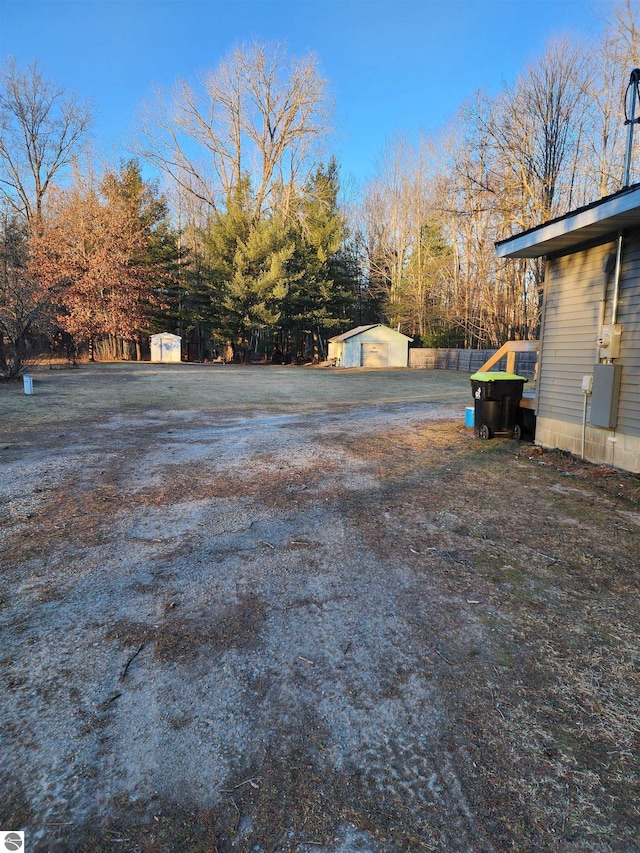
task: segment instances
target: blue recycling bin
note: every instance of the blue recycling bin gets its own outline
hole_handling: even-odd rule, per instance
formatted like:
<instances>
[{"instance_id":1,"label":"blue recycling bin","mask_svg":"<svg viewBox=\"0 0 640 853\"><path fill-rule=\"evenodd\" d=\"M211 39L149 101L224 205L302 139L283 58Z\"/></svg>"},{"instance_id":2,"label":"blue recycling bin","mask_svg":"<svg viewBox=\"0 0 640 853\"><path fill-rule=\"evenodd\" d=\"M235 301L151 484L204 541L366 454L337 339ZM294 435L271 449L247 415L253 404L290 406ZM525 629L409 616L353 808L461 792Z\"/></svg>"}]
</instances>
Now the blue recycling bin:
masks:
<instances>
[{"instance_id":1,"label":"blue recycling bin","mask_svg":"<svg viewBox=\"0 0 640 853\"><path fill-rule=\"evenodd\" d=\"M471 407L465 407L465 428L474 428L475 422L475 409L472 405Z\"/></svg>"}]
</instances>

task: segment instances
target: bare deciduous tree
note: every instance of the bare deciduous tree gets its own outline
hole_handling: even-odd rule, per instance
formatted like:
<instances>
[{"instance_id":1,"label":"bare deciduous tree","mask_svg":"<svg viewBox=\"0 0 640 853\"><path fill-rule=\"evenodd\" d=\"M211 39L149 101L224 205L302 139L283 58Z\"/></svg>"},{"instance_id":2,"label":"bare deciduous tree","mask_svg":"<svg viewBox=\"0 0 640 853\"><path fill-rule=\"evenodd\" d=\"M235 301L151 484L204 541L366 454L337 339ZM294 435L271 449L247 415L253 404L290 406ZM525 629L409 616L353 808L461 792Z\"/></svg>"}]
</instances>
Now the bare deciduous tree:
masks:
<instances>
[{"instance_id":1,"label":"bare deciduous tree","mask_svg":"<svg viewBox=\"0 0 640 853\"><path fill-rule=\"evenodd\" d=\"M585 63L581 50L564 39L550 43L541 59L526 68L513 88L506 88L497 99L480 101L473 117L483 145L491 146L501 175L511 171L511 183L524 206L520 209L519 223L520 227L530 227L555 215L559 208L571 204L575 183L585 106L584 90L581 84Z\"/></svg>"},{"instance_id":2,"label":"bare deciduous tree","mask_svg":"<svg viewBox=\"0 0 640 853\"><path fill-rule=\"evenodd\" d=\"M0 218L0 379L14 379L20 375L27 359L29 335L43 331L51 318L51 293L43 282L32 274L29 268L29 235L24 218L9 214L5 207Z\"/></svg>"},{"instance_id":3,"label":"bare deciduous tree","mask_svg":"<svg viewBox=\"0 0 640 853\"><path fill-rule=\"evenodd\" d=\"M632 67L640 67L640 24L639 20L640 8L637 0L623 0L613 9L607 30L608 41L619 61L630 66L625 70L630 71Z\"/></svg>"},{"instance_id":4,"label":"bare deciduous tree","mask_svg":"<svg viewBox=\"0 0 640 853\"><path fill-rule=\"evenodd\" d=\"M37 62L22 71L14 60L9 60L0 78L0 191L14 211L25 218L31 230L38 228L42 220L43 200L54 178L69 164L79 148L89 128L90 114L88 107L79 103L74 96L66 94L58 85L44 78Z\"/></svg>"},{"instance_id":5,"label":"bare deciduous tree","mask_svg":"<svg viewBox=\"0 0 640 853\"><path fill-rule=\"evenodd\" d=\"M269 47L255 43L251 48L239 47L214 71L204 77L197 88L181 81L175 86L168 101L159 93L156 108L149 108L143 120L141 154L166 172L182 187L216 210L222 207L232 191L248 175L254 194L254 216L256 221L270 204L276 190L279 204L288 197L288 191L304 182L317 162L317 147L329 129L330 111L325 82L319 75L315 58L311 56L298 60L290 60L282 46Z\"/></svg>"},{"instance_id":6,"label":"bare deciduous tree","mask_svg":"<svg viewBox=\"0 0 640 853\"><path fill-rule=\"evenodd\" d=\"M423 143L415 146L401 136L396 136L383 152L377 174L366 189L362 207L364 228L366 234L369 275L372 289L384 300L388 322L394 325L405 322L408 308L405 304L407 271L413 251L420 243L420 233L426 219L428 185L426 171L426 159Z\"/></svg>"},{"instance_id":7,"label":"bare deciduous tree","mask_svg":"<svg viewBox=\"0 0 640 853\"><path fill-rule=\"evenodd\" d=\"M601 197L621 188L626 145L625 110L623 95L632 69L640 65L640 28L638 3L631 4L631 0L624 0L609 11L598 51L591 54L584 83L588 104L583 156L587 185ZM640 174L632 159L632 182L638 179Z\"/></svg>"}]
</instances>

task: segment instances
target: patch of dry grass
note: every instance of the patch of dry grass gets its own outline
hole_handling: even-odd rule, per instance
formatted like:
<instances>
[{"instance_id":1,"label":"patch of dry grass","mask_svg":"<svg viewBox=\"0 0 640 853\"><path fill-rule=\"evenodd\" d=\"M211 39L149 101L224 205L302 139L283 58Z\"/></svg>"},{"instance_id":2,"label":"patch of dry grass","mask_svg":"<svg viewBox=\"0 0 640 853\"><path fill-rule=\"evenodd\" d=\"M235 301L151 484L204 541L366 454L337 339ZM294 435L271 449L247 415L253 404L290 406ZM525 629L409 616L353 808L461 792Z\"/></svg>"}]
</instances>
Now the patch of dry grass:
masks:
<instances>
[{"instance_id":1,"label":"patch of dry grass","mask_svg":"<svg viewBox=\"0 0 640 853\"><path fill-rule=\"evenodd\" d=\"M457 422L433 422L410 429L323 437L310 425L312 440L341 449L355 472L369 474L376 487L366 492L346 488L349 471L317 454L304 468L276 466L268 454L254 456L251 469L219 470L214 462L164 466L163 473L172 486L125 487L136 449L127 450L94 482L74 473L54 495L39 495L35 510L6 533L4 558L13 570L47 552L65 557L109 541L121 518L147 508L172 509L177 494L180 501L235 499L282 515L294 500L301 511L328 499L360 541L384 563L392 558L408 579L403 607L411 641L444 711L434 753L419 755L437 767L455 765L465 799L490 848L507 851L629 851L640 847L640 785L638 703L640 684L637 530L624 514L638 511L640 478L509 441L479 442ZM276 724L254 764L238 764L215 809L198 809L159 800L137 804L125 797L114 801L101 826L76 827L49 849L159 853L182 847L209 853L243 850L299 851L332 846L345 824L367 833L381 851L453 850L456 844L454 795L444 793L438 810L399 796L388 767L389 791L375 790L357 761L334 771L325 744L331 739L311 706L294 727ZM233 649L258 650L273 603L250 591L224 607L185 612L169 603L157 619L120 619L101 634L122 656L121 683L133 678L138 655L151 651L155 664L178 668ZM381 661L377 696L381 702L401 693L412 671L386 671ZM0 811L1 821L34 821L25 797L15 790ZM166 587L160 577L134 584L137 594L166 596ZM314 572L312 543L291 539L282 551L301 550ZM55 601L59 593L43 571L40 601ZM302 607L315 601L305 590L294 602ZM189 723L175 717L175 729Z\"/></svg>"},{"instance_id":2,"label":"patch of dry grass","mask_svg":"<svg viewBox=\"0 0 640 853\"><path fill-rule=\"evenodd\" d=\"M116 641L124 648L140 648L152 644L154 659L163 663L190 660L202 655L218 655L232 648L254 648L259 644L261 631L266 611L265 604L253 592L248 592L235 604L213 612L182 616L179 608L170 608L160 623L152 624L121 620L111 625L105 635L107 640Z\"/></svg>"},{"instance_id":3,"label":"patch of dry grass","mask_svg":"<svg viewBox=\"0 0 640 853\"><path fill-rule=\"evenodd\" d=\"M629 850L640 843L640 786L638 698L640 691L637 590L640 573L635 532L619 522L640 500L639 480L636 476L582 463L566 456L508 442L472 444L451 425L441 425L393 444L393 453L385 453L383 439L351 445L384 469L386 486L370 516L364 517L355 501L345 501L345 510L382 554L401 553L403 561L425 566L430 582L439 577L454 602L438 610L439 632L449 640L440 662L440 678L449 704L451 724L444 740L468 772L462 783L498 850ZM482 649L467 648L460 630L460 610L472 610L484 623L490 642ZM391 520L383 526L378 523L383 508Z\"/></svg>"}]
</instances>

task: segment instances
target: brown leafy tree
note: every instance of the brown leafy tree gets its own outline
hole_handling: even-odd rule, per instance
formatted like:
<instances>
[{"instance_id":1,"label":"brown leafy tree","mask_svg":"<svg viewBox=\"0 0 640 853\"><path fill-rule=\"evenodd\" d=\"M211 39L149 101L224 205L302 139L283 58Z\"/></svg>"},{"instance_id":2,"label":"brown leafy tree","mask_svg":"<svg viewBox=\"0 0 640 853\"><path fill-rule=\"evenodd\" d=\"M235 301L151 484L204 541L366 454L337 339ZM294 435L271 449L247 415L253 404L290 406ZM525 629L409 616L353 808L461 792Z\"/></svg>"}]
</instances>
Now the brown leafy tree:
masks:
<instances>
[{"instance_id":1,"label":"brown leafy tree","mask_svg":"<svg viewBox=\"0 0 640 853\"><path fill-rule=\"evenodd\" d=\"M0 373L5 377L13 378L20 375L29 344L29 336L42 329L51 313L52 284L34 275L30 261L30 237L41 234L46 196L80 150L89 125L89 110L51 81L45 79L37 63L22 70L14 60L9 60L0 74L0 198L3 202L2 241L2 264L0 272Z\"/></svg>"},{"instance_id":2,"label":"brown leafy tree","mask_svg":"<svg viewBox=\"0 0 640 853\"><path fill-rule=\"evenodd\" d=\"M108 342L107 352L112 358L125 355L123 341L139 341L139 335L148 325L150 313L160 304L157 286L165 271L160 263L149 258L149 222L141 215L140 200L135 191L131 193L131 175L125 172L122 176L107 175L97 188L77 180L72 189L56 192L47 213L46 224L41 234L32 241L32 271L37 279L60 293L57 320L61 328L78 341L87 341L93 358L97 341Z\"/></svg>"},{"instance_id":3,"label":"brown leafy tree","mask_svg":"<svg viewBox=\"0 0 640 853\"><path fill-rule=\"evenodd\" d=\"M30 251L29 237L25 221L16 216L10 216L5 209L0 225L0 379L14 379L20 375L29 356L29 338L45 331L51 318L52 294L47 283L33 275L29 265Z\"/></svg>"}]
</instances>

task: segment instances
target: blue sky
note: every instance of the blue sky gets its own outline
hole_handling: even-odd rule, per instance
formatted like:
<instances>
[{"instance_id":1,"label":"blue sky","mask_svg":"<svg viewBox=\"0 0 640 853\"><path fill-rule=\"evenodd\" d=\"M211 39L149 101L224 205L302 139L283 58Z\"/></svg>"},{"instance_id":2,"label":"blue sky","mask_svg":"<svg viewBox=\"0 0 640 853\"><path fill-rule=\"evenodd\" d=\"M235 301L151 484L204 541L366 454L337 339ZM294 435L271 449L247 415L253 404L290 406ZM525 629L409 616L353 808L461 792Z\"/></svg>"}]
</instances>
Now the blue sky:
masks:
<instances>
[{"instance_id":1,"label":"blue sky","mask_svg":"<svg viewBox=\"0 0 640 853\"><path fill-rule=\"evenodd\" d=\"M235 44L257 40L283 40L294 55L316 53L322 73L329 81L336 105L336 151L344 176L359 184L372 175L383 144L397 131L413 133L438 129L476 89L496 91L504 81L511 82L529 61L541 53L548 38L568 32L587 37L601 29L600 15L608 3L573 0L294 0L0 0L0 55L15 57L22 65L37 59L48 77L94 102L96 147L112 160L122 155L133 134L140 102L151 95L154 85L168 87L177 77L193 81L200 71L214 68Z\"/></svg>"}]
</instances>

